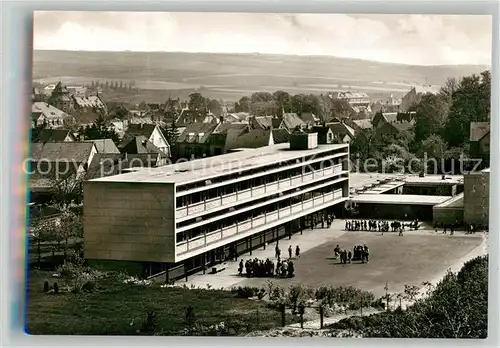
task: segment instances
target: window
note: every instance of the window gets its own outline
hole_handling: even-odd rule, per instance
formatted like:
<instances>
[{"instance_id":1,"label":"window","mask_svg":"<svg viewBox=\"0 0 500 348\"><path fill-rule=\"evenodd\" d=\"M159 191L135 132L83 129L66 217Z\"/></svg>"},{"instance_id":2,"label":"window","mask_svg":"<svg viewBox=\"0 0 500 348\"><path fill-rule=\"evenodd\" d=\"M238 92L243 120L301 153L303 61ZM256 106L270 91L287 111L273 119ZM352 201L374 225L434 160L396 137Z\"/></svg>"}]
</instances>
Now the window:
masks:
<instances>
[{"instance_id":1,"label":"window","mask_svg":"<svg viewBox=\"0 0 500 348\"><path fill-rule=\"evenodd\" d=\"M330 132L328 132L328 141L331 142L333 141L333 134Z\"/></svg>"}]
</instances>

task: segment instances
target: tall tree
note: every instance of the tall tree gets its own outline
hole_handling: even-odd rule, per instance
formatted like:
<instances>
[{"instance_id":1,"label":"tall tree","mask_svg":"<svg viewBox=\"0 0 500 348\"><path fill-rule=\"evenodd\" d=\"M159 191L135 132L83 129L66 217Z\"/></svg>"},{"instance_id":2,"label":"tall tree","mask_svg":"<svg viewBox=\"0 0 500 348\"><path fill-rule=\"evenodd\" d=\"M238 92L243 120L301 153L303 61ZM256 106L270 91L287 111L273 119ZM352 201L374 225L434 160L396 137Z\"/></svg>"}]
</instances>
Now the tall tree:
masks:
<instances>
[{"instance_id":1,"label":"tall tree","mask_svg":"<svg viewBox=\"0 0 500 348\"><path fill-rule=\"evenodd\" d=\"M426 138L432 134L441 134L447 118L449 109L449 104L447 98L439 94L436 95L428 93L423 95L416 108L415 140L418 142Z\"/></svg>"},{"instance_id":2,"label":"tall tree","mask_svg":"<svg viewBox=\"0 0 500 348\"><path fill-rule=\"evenodd\" d=\"M469 140L471 122L485 121L489 121L490 117L491 89L491 78L490 71L484 71L479 76L475 75L464 77L453 95L448 120L445 127L444 133L444 137L450 146L461 146Z\"/></svg>"},{"instance_id":3,"label":"tall tree","mask_svg":"<svg viewBox=\"0 0 500 348\"><path fill-rule=\"evenodd\" d=\"M280 90L273 93L273 98L276 104L276 105L278 116L282 116L282 114L283 110L287 111L290 107L290 95L288 92L282 91Z\"/></svg>"},{"instance_id":4,"label":"tall tree","mask_svg":"<svg viewBox=\"0 0 500 348\"><path fill-rule=\"evenodd\" d=\"M215 99L213 99L209 101L207 106L210 112L211 111L216 117L220 117L221 116L223 111L221 103L217 100Z\"/></svg>"},{"instance_id":5,"label":"tall tree","mask_svg":"<svg viewBox=\"0 0 500 348\"><path fill-rule=\"evenodd\" d=\"M251 101L249 97L245 96L241 98L240 99L236 104L235 107L235 111L238 112L250 112L251 105Z\"/></svg>"},{"instance_id":6,"label":"tall tree","mask_svg":"<svg viewBox=\"0 0 500 348\"><path fill-rule=\"evenodd\" d=\"M196 92L189 95L189 99L188 104L189 109L193 111L205 111L208 107L209 100L201 95L201 93Z\"/></svg>"}]
</instances>

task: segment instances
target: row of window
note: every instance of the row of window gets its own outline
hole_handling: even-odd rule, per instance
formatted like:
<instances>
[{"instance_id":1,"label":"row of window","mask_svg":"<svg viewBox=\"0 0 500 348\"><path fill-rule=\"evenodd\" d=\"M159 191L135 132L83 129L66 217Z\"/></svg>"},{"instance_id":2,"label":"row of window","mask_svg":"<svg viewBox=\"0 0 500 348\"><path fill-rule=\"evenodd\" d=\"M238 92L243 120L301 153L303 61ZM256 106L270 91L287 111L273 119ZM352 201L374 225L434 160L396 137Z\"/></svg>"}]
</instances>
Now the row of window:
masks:
<instances>
[{"instance_id":1,"label":"row of window","mask_svg":"<svg viewBox=\"0 0 500 348\"><path fill-rule=\"evenodd\" d=\"M243 176L253 175L260 173L264 173L271 170L296 164L301 162L305 162L316 159L319 159L333 155L340 152L345 151L345 149L339 150L333 150L315 154L304 158L300 158L274 163L268 165L253 169L243 170L241 172L218 176L218 177L210 179L211 184L213 184L228 181L239 178ZM207 182L204 180L196 182L177 186L177 192L179 192L193 189L206 186Z\"/></svg>"},{"instance_id":2,"label":"row of window","mask_svg":"<svg viewBox=\"0 0 500 348\"><path fill-rule=\"evenodd\" d=\"M187 231L176 233L176 242L178 243L220 230L226 227L232 226L238 223L248 222L250 219L259 217L265 214L276 212L277 210L289 207L294 204L302 202L321 195L325 193L330 193L336 189L342 188L341 183L338 183L322 188L312 192L304 193L295 197L261 207L245 212L201 226L192 229Z\"/></svg>"},{"instance_id":3,"label":"row of window","mask_svg":"<svg viewBox=\"0 0 500 348\"><path fill-rule=\"evenodd\" d=\"M176 207L179 208L202 202L223 196L232 194L237 192L259 187L265 185L274 183L280 180L290 179L299 175L305 175L314 171L330 168L341 163L341 158L334 158L332 160L317 162L310 165L284 170L280 172L257 177L231 184L193 193L188 195L177 197ZM212 180L209 181L213 184Z\"/></svg>"},{"instance_id":4,"label":"row of window","mask_svg":"<svg viewBox=\"0 0 500 348\"><path fill-rule=\"evenodd\" d=\"M296 192L298 188L292 187L280 193L278 193L265 197L255 199L245 203L240 203L236 202L222 210L217 210L203 215L203 220L207 220L224 214L236 210L240 210L263 203L277 198L283 196ZM304 185L300 187L301 190L305 190L325 183L332 179L326 178L325 179L310 183ZM199 221L201 221L201 217L191 218L191 219L176 223L177 228L179 228L193 224Z\"/></svg>"}]
</instances>

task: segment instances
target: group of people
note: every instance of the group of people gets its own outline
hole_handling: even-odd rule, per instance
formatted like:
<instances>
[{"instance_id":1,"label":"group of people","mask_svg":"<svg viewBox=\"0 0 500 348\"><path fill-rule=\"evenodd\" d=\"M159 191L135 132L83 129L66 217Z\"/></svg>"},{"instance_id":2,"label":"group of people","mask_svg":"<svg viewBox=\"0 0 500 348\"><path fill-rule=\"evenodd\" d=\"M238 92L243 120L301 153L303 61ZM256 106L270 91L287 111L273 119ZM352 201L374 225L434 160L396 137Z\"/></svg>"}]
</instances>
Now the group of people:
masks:
<instances>
[{"instance_id":1,"label":"group of people","mask_svg":"<svg viewBox=\"0 0 500 348\"><path fill-rule=\"evenodd\" d=\"M442 234L447 234L448 228L450 231L450 235L454 235L455 230L460 226L460 224L457 218L454 223L448 224L442 224L442 223L435 226L435 230L437 233L439 227L443 228ZM466 226L465 230L466 229L465 233L468 234L473 234L477 231L474 224L467 224L466 222L465 226Z\"/></svg>"},{"instance_id":2,"label":"group of people","mask_svg":"<svg viewBox=\"0 0 500 348\"><path fill-rule=\"evenodd\" d=\"M338 244L334 249L335 259L340 258L340 263L343 264L351 263L351 261L361 261L361 263L369 262L369 248L364 244L363 246L359 245L355 245L352 250L341 249Z\"/></svg>"},{"instance_id":3,"label":"group of people","mask_svg":"<svg viewBox=\"0 0 500 348\"><path fill-rule=\"evenodd\" d=\"M278 243L275 248L275 255L276 259L280 260L281 256L281 248L280 250ZM293 256L293 249L291 245L290 245L288 249L288 257L290 260ZM300 256L300 248L298 244L295 249L295 254L296 258L299 258Z\"/></svg>"},{"instance_id":4,"label":"group of people","mask_svg":"<svg viewBox=\"0 0 500 348\"><path fill-rule=\"evenodd\" d=\"M278 260L275 269L275 263L268 258L264 261L256 258L248 260L244 263L243 260L240 260L238 271L239 275L243 275L243 269L245 269L245 275L248 277L275 277L290 278L294 276L294 263L290 260L283 260L285 261Z\"/></svg>"},{"instance_id":5,"label":"group of people","mask_svg":"<svg viewBox=\"0 0 500 348\"><path fill-rule=\"evenodd\" d=\"M388 221L364 220L354 220L350 221L345 221L345 230L350 231L372 231L387 232L390 230L393 232L399 232L400 236L405 229L405 227L409 227L410 230L414 229L417 230L418 228L418 220L414 220L406 224L402 222L398 221L393 221L389 223Z\"/></svg>"}]
</instances>

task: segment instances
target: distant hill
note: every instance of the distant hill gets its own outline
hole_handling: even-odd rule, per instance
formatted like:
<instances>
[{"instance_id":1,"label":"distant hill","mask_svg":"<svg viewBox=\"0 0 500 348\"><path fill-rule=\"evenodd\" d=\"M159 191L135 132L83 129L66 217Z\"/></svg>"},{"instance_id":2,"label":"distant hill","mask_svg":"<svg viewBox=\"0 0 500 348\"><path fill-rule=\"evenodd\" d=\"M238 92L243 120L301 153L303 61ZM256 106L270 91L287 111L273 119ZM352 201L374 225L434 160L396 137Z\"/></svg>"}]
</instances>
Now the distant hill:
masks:
<instances>
[{"instance_id":1,"label":"distant hill","mask_svg":"<svg viewBox=\"0 0 500 348\"><path fill-rule=\"evenodd\" d=\"M305 56L246 54L226 54L163 52L99 52L77 51L45 51L35 50L33 56L33 79L48 83L59 80L69 83L89 83L93 80L135 81L135 86L142 89L163 90L173 92L194 90L201 87L214 97L237 99L243 95L248 95L255 91L270 91L283 90L293 93L321 93L334 90L364 90L372 95L393 93L400 96L407 91L411 85L424 84L442 85L448 77L458 77L480 72L490 67L465 65L449 66L420 66L385 63L352 59L322 56Z\"/></svg>"}]
</instances>

